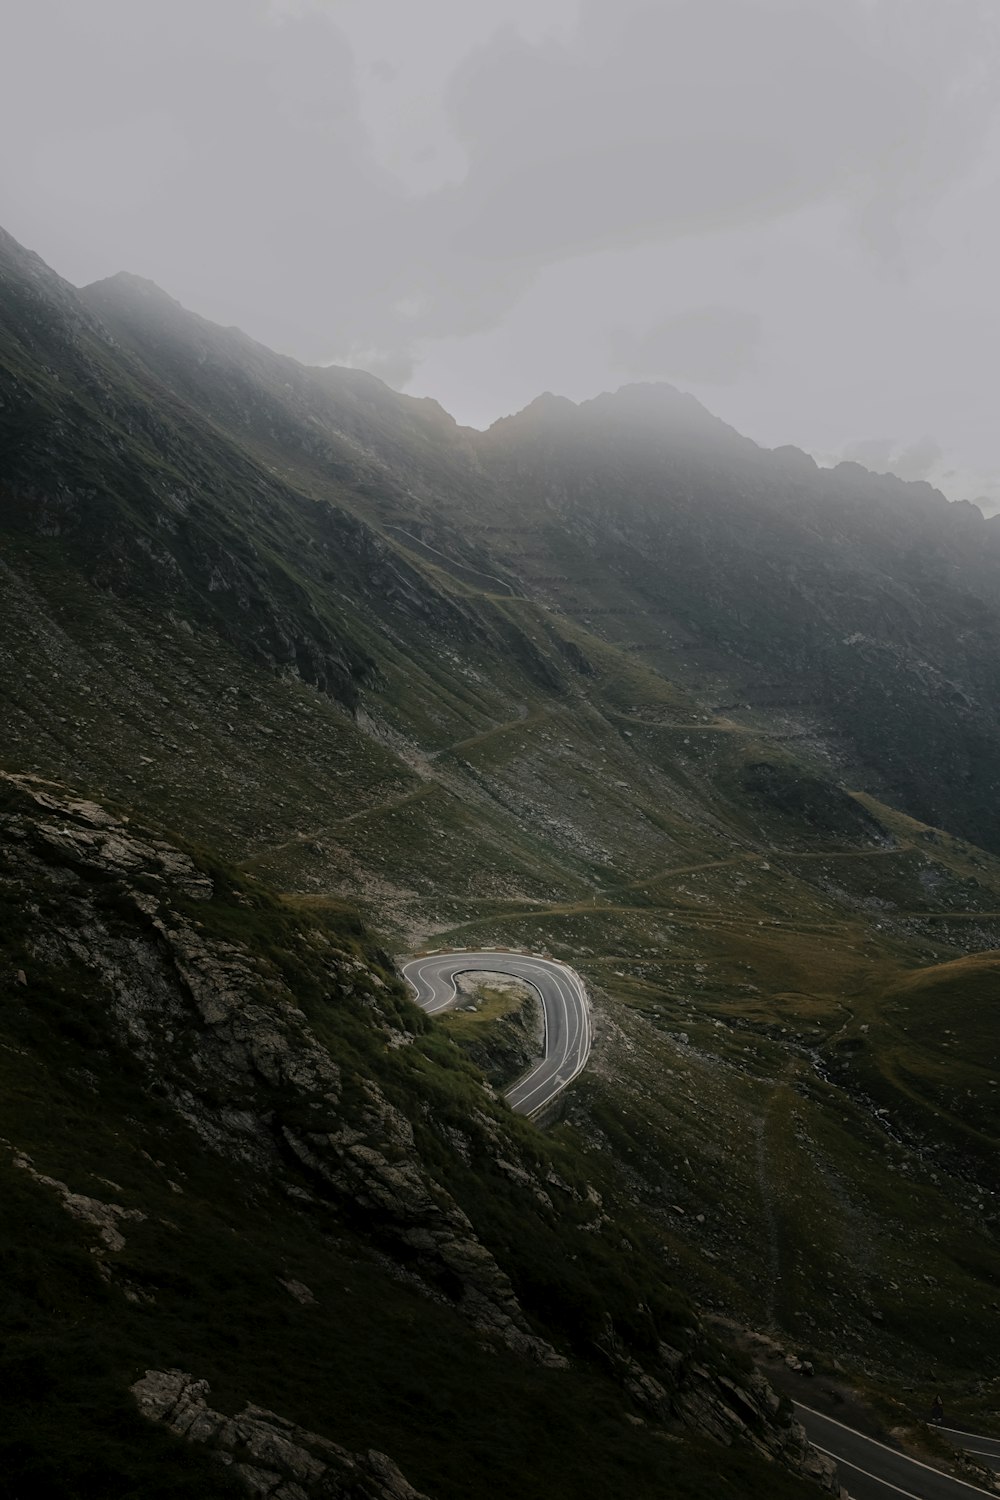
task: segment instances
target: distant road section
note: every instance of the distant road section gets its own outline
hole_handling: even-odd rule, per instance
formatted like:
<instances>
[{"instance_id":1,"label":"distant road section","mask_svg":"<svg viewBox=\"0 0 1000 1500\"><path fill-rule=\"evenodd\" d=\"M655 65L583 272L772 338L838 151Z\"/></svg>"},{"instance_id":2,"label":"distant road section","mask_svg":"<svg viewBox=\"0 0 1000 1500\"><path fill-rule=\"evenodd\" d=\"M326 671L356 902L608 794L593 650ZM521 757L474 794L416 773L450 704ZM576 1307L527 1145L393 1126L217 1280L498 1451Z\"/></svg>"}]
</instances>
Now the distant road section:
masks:
<instances>
[{"instance_id":1,"label":"distant road section","mask_svg":"<svg viewBox=\"0 0 1000 1500\"><path fill-rule=\"evenodd\" d=\"M795 1403L797 1419L801 1420L811 1444L836 1460L841 1483L854 1500L927 1500L973 1500L974 1496L995 1493L947 1475L800 1403Z\"/></svg>"},{"instance_id":2,"label":"distant road section","mask_svg":"<svg viewBox=\"0 0 1000 1500\"><path fill-rule=\"evenodd\" d=\"M954 1446L985 1462L983 1466L1000 1472L1000 1439L969 1433L962 1430L939 1426L936 1430Z\"/></svg>"},{"instance_id":3,"label":"distant road section","mask_svg":"<svg viewBox=\"0 0 1000 1500\"><path fill-rule=\"evenodd\" d=\"M483 951L436 954L416 958L403 965L402 973L414 991L416 1002L430 1015L452 1008L458 1002L456 975L472 972L504 973L529 985L540 997L545 1028L544 1055L504 1096L514 1110L530 1118L539 1114L580 1073L586 1063L592 1043L588 1003L583 982L573 969L549 959L516 953Z\"/></svg>"}]
</instances>

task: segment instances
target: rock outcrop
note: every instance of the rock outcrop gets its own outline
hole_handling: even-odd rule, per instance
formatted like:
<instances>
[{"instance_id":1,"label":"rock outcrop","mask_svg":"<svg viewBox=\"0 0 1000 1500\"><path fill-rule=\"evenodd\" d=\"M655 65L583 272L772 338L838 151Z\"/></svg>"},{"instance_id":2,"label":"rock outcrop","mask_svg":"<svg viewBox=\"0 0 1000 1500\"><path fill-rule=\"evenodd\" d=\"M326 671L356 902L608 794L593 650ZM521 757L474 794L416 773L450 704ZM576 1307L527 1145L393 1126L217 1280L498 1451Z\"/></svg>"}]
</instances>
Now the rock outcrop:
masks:
<instances>
[{"instance_id":1,"label":"rock outcrop","mask_svg":"<svg viewBox=\"0 0 1000 1500\"><path fill-rule=\"evenodd\" d=\"M601 1347L616 1366L622 1386L645 1416L661 1422L677 1422L727 1447L735 1444L751 1447L768 1459L800 1473L837 1495L840 1489L835 1463L810 1445L803 1425L790 1418L790 1410L759 1370L738 1376L724 1372L661 1341L647 1371L639 1361L620 1348L610 1323Z\"/></svg>"},{"instance_id":2,"label":"rock outcrop","mask_svg":"<svg viewBox=\"0 0 1000 1500\"><path fill-rule=\"evenodd\" d=\"M222 931L264 919L268 909L253 888L224 889L227 876L107 809L35 779L0 773L0 898L20 893L27 919L16 968L0 976L30 1004L36 975L82 971L102 1029L139 1069L151 1093L212 1152L252 1178L265 1177L311 1211L351 1227L395 1277L454 1307L493 1349L500 1346L557 1371L570 1361L531 1325L509 1277L463 1207L431 1169L415 1123L391 1097L376 1064L367 1069L322 1041L323 1015L351 1011L387 1057L402 1056L424 1022L403 1004L388 972L307 922L277 929L283 942L299 946L310 995L297 995L277 948L220 935L218 907L226 908ZM253 1405L232 1419L210 1409L206 1384L177 1370L150 1370L134 1389L142 1410L177 1433L214 1448L257 1495L293 1500L314 1496L407 1497L415 1494L383 1455L356 1456ZM697 1328L688 1328L680 1349L663 1344L640 1358L618 1337L609 1314L600 1347L632 1410L660 1426L689 1428L723 1444L749 1449L831 1486L831 1468L812 1450L763 1377L726 1375ZM486 1101L456 1124L434 1122L435 1136L467 1166L475 1149L514 1196L512 1212L539 1214L572 1261L588 1242L594 1226L562 1224L554 1197L602 1207L594 1189L574 1187L527 1155ZM125 1249L130 1225L149 1227L146 1214L115 1201L116 1184L103 1176L108 1199L47 1172L14 1143L12 1161L86 1230L103 1279L133 1303L154 1303L158 1287L133 1283ZM317 1299L298 1278L282 1277L289 1299L308 1309Z\"/></svg>"},{"instance_id":3,"label":"rock outcrop","mask_svg":"<svg viewBox=\"0 0 1000 1500\"><path fill-rule=\"evenodd\" d=\"M211 899L212 883L182 850L130 829L126 821L91 803L57 796L53 787L4 774L2 783L21 792L34 815L0 815L0 881L23 880L30 866L37 882L58 891L63 916L39 923L30 943L46 963L81 963L99 979L116 1034L179 1116L210 1148L256 1170L279 1175L356 1222L438 1294L448 1295L479 1329L520 1353L556 1367L565 1360L532 1332L506 1275L477 1237L468 1216L422 1164L411 1124L370 1075L352 1077L347 1091L341 1068L317 1038L284 977L245 946L205 936L183 906ZM365 963L316 935L310 961L329 987L325 999L334 1004L362 994L371 1022L393 1047L406 1039L400 1020Z\"/></svg>"},{"instance_id":4,"label":"rock outcrop","mask_svg":"<svg viewBox=\"0 0 1000 1500\"><path fill-rule=\"evenodd\" d=\"M263 1408L248 1403L237 1416L228 1417L208 1406L209 1383L176 1369L147 1371L131 1389L142 1414L190 1442L206 1445L246 1486L251 1495L265 1500L426 1500L408 1482L391 1459L377 1450L354 1454L316 1433L307 1431Z\"/></svg>"},{"instance_id":5,"label":"rock outcrop","mask_svg":"<svg viewBox=\"0 0 1000 1500\"><path fill-rule=\"evenodd\" d=\"M530 987L501 973L481 973L457 976L458 989L473 1005L483 989L508 996L512 1004L492 1019L486 1018L474 1028L464 1025L465 1017L454 1014L444 1019L454 1039L470 1059L499 1087L510 1085L544 1053L544 1021L537 997Z\"/></svg>"}]
</instances>

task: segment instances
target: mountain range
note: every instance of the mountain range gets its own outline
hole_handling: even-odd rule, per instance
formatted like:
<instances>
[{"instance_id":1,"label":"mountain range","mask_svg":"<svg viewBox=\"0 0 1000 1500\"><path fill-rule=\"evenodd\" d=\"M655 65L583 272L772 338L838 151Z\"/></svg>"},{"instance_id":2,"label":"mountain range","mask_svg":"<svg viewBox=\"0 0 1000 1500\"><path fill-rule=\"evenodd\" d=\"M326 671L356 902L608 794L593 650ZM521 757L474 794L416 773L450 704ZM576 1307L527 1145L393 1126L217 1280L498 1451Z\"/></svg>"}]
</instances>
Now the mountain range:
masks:
<instances>
[{"instance_id":1,"label":"mountain range","mask_svg":"<svg viewBox=\"0 0 1000 1500\"><path fill-rule=\"evenodd\" d=\"M303 366L187 311L151 283L123 274L79 291L0 233L0 960L5 1264L4 1466L16 1493L154 1497L194 1493L300 1495L622 1494L647 1495L806 1495L833 1478L789 1414L786 1363L816 1370L831 1401L864 1398L887 1426L906 1426L941 1388L952 1410L981 1423L1000 1403L995 1293L1000 1067L994 1011L1000 951L1000 523L925 486L755 445L670 385L635 385L578 405L549 394L480 434L361 371ZM396 962L425 947L519 948L564 959L587 981L596 1023L591 1063L543 1130L514 1116L501 1099L528 997L489 987L449 1020L429 1021L409 1002Z\"/></svg>"}]
</instances>

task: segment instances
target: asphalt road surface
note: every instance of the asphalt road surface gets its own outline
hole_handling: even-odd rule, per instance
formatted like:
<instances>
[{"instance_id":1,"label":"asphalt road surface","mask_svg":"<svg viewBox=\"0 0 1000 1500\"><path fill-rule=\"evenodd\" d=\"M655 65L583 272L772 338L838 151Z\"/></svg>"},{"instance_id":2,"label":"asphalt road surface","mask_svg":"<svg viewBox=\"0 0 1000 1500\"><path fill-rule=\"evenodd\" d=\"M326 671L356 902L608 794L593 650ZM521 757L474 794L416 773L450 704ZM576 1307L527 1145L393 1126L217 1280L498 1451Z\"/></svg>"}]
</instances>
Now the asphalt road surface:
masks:
<instances>
[{"instance_id":1,"label":"asphalt road surface","mask_svg":"<svg viewBox=\"0 0 1000 1500\"><path fill-rule=\"evenodd\" d=\"M544 1052L542 1059L508 1090L505 1097L514 1110L529 1117L537 1115L577 1076L586 1064L592 1042L589 1012L583 981L571 968L548 959L516 953L484 951L438 954L415 958L402 966L402 973L414 991L417 1004L431 1015L453 1007L459 999L454 977L461 973L482 971L507 974L530 985L540 997L545 1028Z\"/></svg>"},{"instance_id":2,"label":"asphalt road surface","mask_svg":"<svg viewBox=\"0 0 1000 1500\"><path fill-rule=\"evenodd\" d=\"M973 1456L985 1467L1000 1471L1000 1439L974 1434L942 1426L937 1429L954 1447L961 1449Z\"/></svg>"},{"instance_id":3,"label":"asphalt road surface","mask_svg":"<svg viewBox=\"0 0 1000 1500\"><path fill-rule=\"evenodd\" d=\"M455 976L470 972L504 973L529 984L540 997L545 1025L544 1057L505 1094L513 1109L529 1117L536 1115L574 1079L586 1064L591 1044L589 1013L583 982L573 970L554 961L524 954L485 951L436 954L416 958L403 965L401 971L413 990L416 1002L430 1015L452 1008L459 1000ZM938 1471L797 1402L796 1413L813 1445L836 1460L841 1483L854 1500L969 1500L972 1496L992 1493ZM942 1434L957 1446L1000 1462L1000 1441L941 1428Z\"/></svg>"},{"instance_id":4,"label":"asphalt road surface","mask_svg":"<svg viewBox=\"0 0 1000 1500\"><path fill-rule=\"evenodd\" d=\"M972 1500L972 1496L994 1493L944 1474L797 1402L796 1413L813 1445L836 1459L841 1483L848 1491L853 1500L915 1500Z\"/></svg>"}]
</instances>

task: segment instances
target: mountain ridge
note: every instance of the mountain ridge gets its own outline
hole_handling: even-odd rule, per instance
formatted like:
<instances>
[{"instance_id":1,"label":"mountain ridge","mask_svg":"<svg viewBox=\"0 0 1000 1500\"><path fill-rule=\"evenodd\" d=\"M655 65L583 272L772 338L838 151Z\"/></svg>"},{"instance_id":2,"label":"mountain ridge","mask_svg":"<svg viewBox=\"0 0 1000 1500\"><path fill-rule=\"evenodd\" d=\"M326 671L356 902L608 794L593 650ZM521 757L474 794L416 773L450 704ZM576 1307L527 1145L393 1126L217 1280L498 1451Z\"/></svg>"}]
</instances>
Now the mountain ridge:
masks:
<instances>
[{"instance_id":1,"label":"mountain ridge","mask_svg":"<svg viewBox=\"0 0 1000 1500\"><path fill-rule=\"evenodd\" d=\"M17 781L1 842L14 907L27 891L17 883L27 850L52 856L28 944L14 927L0 937L1 1016L13 1072L1 1132L41 1178L148 1215L147 1280L170 1334L131 1325L104 1408L120 1411L147 1368L153 1376L211 1384L214 1416L263 1401L267 1416L363 1452L383 1427L408 1482L443 1496L463 1494L463 1465L482 1437L432 1353L420 1354L405 1411L375 1387L392 1371L392 1338L415 1356L407 1325L459 1340L469 1390L483 1381L507 1404L516 1447L539 1430L517 1382L537 1393L543 1415L596 1413L606 1451L641 1475L634 1492L710 1494L715 1469L732 1461L745 1493L779 1493L738 1428L729 1459L685 1437L680 1448L642 1351L699 1308L799 1351L824 1383L842 1369L894 1425L915 1417L914 1369L932 1371L952 1410L974 1419L1000 1392L990 1289L997 1277L997 1142L988 958L1000 948L1000 571L981 529L928 495L852 473L832 475L739 437L709 446L658 428L648 440L635 412L675 402L662 391L591 406L545 402L528 420L478 435L361 374L302 368L167 303L165 330L126 283L81 294L0 239L0 765ZM129 1155L88 1090L114 1032L123 1065L158 1069L175 1090L202 1056L206 1023L188 1015L144 1057L121 1024L114 955L171 951L154 860L132 895L107 870L99 966L38 978L78 859L57 831L38 839L26 785L62 802L93 802L127 849L131 830L186 856L217 885L209 903L181 913L186 940L249 945L245 1056L270 1056L256 973L309 996L329 955L315 932L377 976L354 994L315 1003L318 1044L350 1083L340 1121L350 1132L388 1076L407 1132L420 1141L411 1166L446 1187L519 1297L531 1332L571 1360L563 1387L511 1369L512 1350L486 1358L456 1315L456 1281L429 1271L435 1237L417 1211L398 1215L393 1239L366 1177L337 1190L338 1211L393 1260L410 1232L424 1282L404 1308L380 1270L354 1304L330 1287L353 1338L370 1340L363 1401L340 1429L294 1365L323 1360L304 1311L263 1391L246 1330L233 1342L183 1326L154 1226L170 1215L149 1185L103 1199L96 1178L83 1180L83 1145L18 1093L20 1068L59 1077L69 1108L99 1128L105 1160L86 1169L121 1185ZM472 1101L491 1098L447 1030L418 1020L394 981L390 958L424 946L520 949L565 958L587 981L595 1011L596 1045L561 1114L538 1141L498 1114L500 1167ZM269 1198L269 1249L247 1207L231 1206L265 1265L295 1259L285 1198ZM73 1252L63 1208L43 1209L42 1183L25 1178L31 1220L49 1257ZM301 1142L304 1102L256 1079L255 1131L270 1114ZM247 1256L227 1302L239 1327L262 1298L268 1328L284 1327ZM241 1088L221 1074L197 1106L238 1136ZM517 1177L539 1151L604 1202ZM137 1098L150 1157L173 1151L173 1125ZM191 1244L216 1245L209 1194L191 1209ZM206 1182L219 1176L209 1141L189 1157ZM478 1013L464 1013L463 1044L483 1057ZM391 1043L378 1018L389 1003L409 1041ZM308 1250L308 1274L277 1266L285 1280L311 1283L324 1253ZM519 1479L522 1493L560 1482L552 1469ZM726 1349L707 1348L705 1368L729 1379Z\"/></svg>"},{"instance_id":2,"label":"mountain ridge","mask_svg":"<svg viewBox=\"0 0 1000 1500\"><path fill-rule=\"evenodd\" d=\"M889 490L901 486L907 495L922 498L932 491L934 499L959 508L962 513L981 510L974 500L952 501L927 481L898 479L893 473L870 469L855 460L842 460L824 470L807 451L788 443L769 450L713 415L697 397L664 380L634 381L577 401L551 391L543 392L517 411L495 418L483 431L487 433L530 415L532 419L574 410L583 414L596 410L662 410L671 408L691 414L705 429L738 438L745 450L748 444L771 457L783 455L801 471L817 470L846 476L860 470L865 482L884 479ZM224 328L188 308L152 281L124 270L76 289L87 304L107 303L107 293L135 290L175 313L179 312L207 329L237 336L258 351L266 347L233 324ZM413 397L399 391L365 369L334 365L308 366L288 355L272 356L309 373L328 371L335 382L357 380L360 387L386 394L412 407L420 404L460 432L474 435L479 429L464 427L432 396Z\"/></svg>"}]
</instances>

